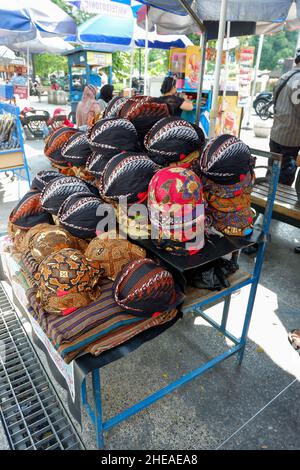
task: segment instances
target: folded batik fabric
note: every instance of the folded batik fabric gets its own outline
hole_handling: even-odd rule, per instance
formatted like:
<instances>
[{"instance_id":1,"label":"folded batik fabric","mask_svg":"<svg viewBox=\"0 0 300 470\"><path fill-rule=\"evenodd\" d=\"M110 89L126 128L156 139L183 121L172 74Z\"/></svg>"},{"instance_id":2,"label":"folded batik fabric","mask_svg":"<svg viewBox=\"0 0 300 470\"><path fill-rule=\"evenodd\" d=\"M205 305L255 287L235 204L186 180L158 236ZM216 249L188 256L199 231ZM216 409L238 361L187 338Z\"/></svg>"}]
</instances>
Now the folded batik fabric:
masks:
<instances>
[{"instance_id":1,"label":"folded batik fabric","mask_svg":"<svg viewBox=\"0 0 300 470\"><path fill-rule=\"evenodd\" d=\"M255 160L252 156L249 147L236 137L234 136L225 134L209 141L200 158L200 169L203 175L214 182L225 185L230 185L238 183L242 181L247 173L252 172Z\"/></svg>"},{"instance_id":2,"label":"folded batik fabric","mask_svg":"<svg viewBox=\"0 0 300 470\"><path fill-rule=\"evenodd\" d=\"M65 200L71 195L78 193L88 193L90 192L88 187L83 180L76 177L59 176L61 177L49 182L45 187L41 195L41 204L44 209L54 215L57 215L60 207Z\"/></svg>"},{"instance_id":3,"label":"folded batik fabric","mask_svg":"<svg viewBox=\"0 0 300 470\"><path fill-rule=\"evenodd\" d=\"M99 188L100 195L109 200L118 201L120 197L127 198L128 203L141 202L147 198L149 184L155 172L159 170L159 166L157 165L145 154L133 153L126 153L119 154L112 158L107 165L106 165L101 184L101 189Z\"/></svg>"},{"instance_id":4,"label":"folded batik fabric","mask_svg":"<svg viewBox=\"0 0 300 470\"><path fill-rule=\"evenodd\" d=\"M59 315L68 315L78 308L87 306L92 301L98 298L100 294L99 280L103 272L99 262L88 260L82 253L77 250L67 248L56 252L48 256L40 263L38 271L35 275L38 287L37 298L43 308L49 313L53 313Z\"/></svg>"},{"instance_id":5,"label":"folded batik fabric","mask_svg":"<svg viewBox=\"0 0 300 470\"><path fill-rule=\"evenodd\" d=\"M165 166L174 162L191 163L194 159L198 157L203 149L205 142L205 137L203 131L198 127L182 119L175 117L166 117L157 122L148 133L145 138L144 144L150 158L160 165Z\"/></svg>"},{"instance_id":6,"label":"folded batik fabric","mask_svg":"<svg viewBox=\"0 0 300 470\"><path fill-rule=\"evenodd\" d=\"M40 199L41 193L37 190L29 190L24 196L18 203L11 213L9 217L9 222L18 228L27 230L32 227L38 224L43 223L47 223L52 224L53 220L50 214L42 207Z\"/></svg>"},{"instance_id":7,"label":"folded batik fabric","mask_svg":"<svg viewBox=\"0 0 300 470\"><path fill-rule=\"evenodd\" d=\"M61 206L58 215L59 224L66 229L73 236L85 239L89 239L96 236L97 228L98 223L106 217L106 211L100 214L101 206L103 203L100 198L88 193L77 193L68 197Z\"/></svg>"},{"instance_id":8,"label":"folded batik fabric","mask_svg":"<svg viewBox=\"0 0 300 470\"><path fill-rule=\"evenodd\" d=\"M107 233L105 239L97 237L90 242L85 252L85 256L89 259L94 260L98 260L104 270L104 276L114 281L118 274L129 261L145 258L146 257L146 253L144 249L124 239L108 239L109 233Z\"/></svg>"},{"instance_id":9,"label":"folded batik fabric","mask_svg":"<svg viewBox=\"0 0 300 470\"><path fill-rule=\"evenodd\" d=\"M30 279L30 284L35 285L35 287L37 283L34 276L38 271L39 267L39 263L34 259L30 251L22 254L20 261L20 266L22 270L23 270L27 280Z\"/></svg>"},{"instance_id":10,"label":"folded batik fabric","mask_svg":"<svg viewBox=\"0 0 300 470\"><path fill-rule=\"evenodd\" d=\"M88 158L91 155L92 151L89 144L88 138L86 134L80 131L76 132L78 133L73 134L70 138L64 145L62 148L61 153L64 159L68 162L73 166L77 167L78 166L85 166Z\"/></svg>"},{"instance_id":11,"label":"folded batik fabric","mask_svg":"<svg viewBox=\"0 0 300 470\"><path fill-rule=\"evenodd\" d=\"M132 315L126 312L117 305L113 297L112 281L104 280L100 282L102 294L99 299L86 307L79 309L71 315L64 317L60 317L46 313L36 299L36 289L32 289L28 290L27 295L29 303L29 311L45 332L55 348L63 358L66 363L69 363L80 354L89 353L96 356L108 350L118 346L128 341L137 335L151 328L170 322L171 325L178 317L176 309L158 315L154 317L143 319Z\"/></svg>"},{"instance_id":12,"label":"folded batik fabric","mask_svg":"<svg viewBox=\"0 0 300 470\"><path fill-rule=\"evenodd\" d=\"M149 317L163 311L167 311L177 307L183 300L183 294L176 289L174 280L172 274L167 270L150 259L146 258L129 262L118 275L114 283L114 298L117 304L122 308L132 314L141 317Z\"/></svg>"},{"instance_id":13,"label":"folded batik fabric","mask_svg":"<svg viewBox=\"0 0 300 470\"><path fill-rule=\"evenodd\" d=\"M149 186L148 205L149 213L152 226L157 232L157 239L152 240L157 246L168 251L180 254L193 254L203 248L204 244L204 217L203 194L202 183L195 173L188 169L178 167L174 168L165 168L158 171L152 179ZM195 241L195 237L197 240L197 249L194 242L195 249L190 250L186 248L186 243Z\"/></svg>"}]
</instances>

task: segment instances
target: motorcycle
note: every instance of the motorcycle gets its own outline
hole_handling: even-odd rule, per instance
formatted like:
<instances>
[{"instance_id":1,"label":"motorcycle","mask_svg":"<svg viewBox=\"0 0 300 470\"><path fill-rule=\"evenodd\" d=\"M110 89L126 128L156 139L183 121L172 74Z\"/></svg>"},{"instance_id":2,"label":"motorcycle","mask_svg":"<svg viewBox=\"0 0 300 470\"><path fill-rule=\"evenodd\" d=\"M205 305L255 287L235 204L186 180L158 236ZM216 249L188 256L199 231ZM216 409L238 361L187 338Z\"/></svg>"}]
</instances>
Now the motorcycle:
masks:
<instances>
[{"instance_id":1,"label":"motorcycle","mask_svg":"<svg viewBox=\"0 0 300 470\"><path fill-rule=\"evenodd\" d=\"M259 93L255 99L253 103L253 108L254 108L257 115L260 115L261 109L265 107L266 105L267 104L271 102L273 98L273 96L272 92L268 92L264 91L266 92Z\"/></svg>"},{"instance_id":2,"label":"motorcycle","mask_svg":"<svg viewBox=\"0 0 300 470\"><path fill-rule=\"evenodd\" d=\"M274 102L273 100L268 103L266 103L262 106L261 107L259 112L258 115L260 118L260 119L264 120L273 119L274 117Z\"/></svg>"}]
</instances>

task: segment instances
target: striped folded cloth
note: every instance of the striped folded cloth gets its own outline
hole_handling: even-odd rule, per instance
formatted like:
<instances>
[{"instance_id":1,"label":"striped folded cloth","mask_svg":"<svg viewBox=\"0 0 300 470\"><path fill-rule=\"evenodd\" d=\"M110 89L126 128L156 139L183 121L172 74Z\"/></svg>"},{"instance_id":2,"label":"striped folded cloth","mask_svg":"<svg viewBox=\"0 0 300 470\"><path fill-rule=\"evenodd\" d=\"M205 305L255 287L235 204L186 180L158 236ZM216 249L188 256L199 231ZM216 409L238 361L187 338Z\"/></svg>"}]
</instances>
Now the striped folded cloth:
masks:
<instances>
[{"instance_id":1,"label":"striped folded cloth","mask_svg":"<svg viewBox=\"0 0 300 470\"><path fill-rule=\"evenodd\" d=\"M116 347L132 338L138 334L152 327L160 325L172 320L177 316L177 309L147 319L143 319L139 317L128 314L117 305L113 297L112 282L108 280L104 280L101 285L102 293L101 297L87 307L76 310L73 314L63 317L46 313L41 307L36 300L36 289L29 289L27 293L29 304L29 312L40 325L47 335L55 348L60 354L67 364L80 354L89 352L96 356L109 349Z\"/></svg>"}]
</instances>

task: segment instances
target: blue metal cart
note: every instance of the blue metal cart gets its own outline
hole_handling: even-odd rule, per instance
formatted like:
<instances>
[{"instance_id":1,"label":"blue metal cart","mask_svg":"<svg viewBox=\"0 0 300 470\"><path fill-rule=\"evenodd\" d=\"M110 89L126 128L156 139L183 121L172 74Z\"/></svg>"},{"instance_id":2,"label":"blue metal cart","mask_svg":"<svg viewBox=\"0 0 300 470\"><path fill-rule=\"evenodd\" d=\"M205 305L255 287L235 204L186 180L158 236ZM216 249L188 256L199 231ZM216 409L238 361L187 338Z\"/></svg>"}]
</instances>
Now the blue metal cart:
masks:
<instances>
[{"instance_id":1,"label":"blue metal cart","mask_svg":"<svg viewBox=\"0 0 300 470\"><path fill-rule=\"evenodd\" d=\"M70 96L71 108L72 113L76 113L76 108L78 103L81 99L83 91L85 85L90 84L100 87L101 85L101 77L98 72L98 69L108 69L108 80L111 85L112 81L112 53L103 52L95 47L80 46L71 51L65 53L68 60L68 72Z\"/></svg>"},{"instance_id":2,"label":"blue metal cart","mask_svg":"<svg viewBox=\"0 0 300 470\"><path fill-rule=\"evenodd\" d=\"M192 296L188 295L183 307L183 314L194 311L235 344L225 352L165 387L154 393L138 403L104 422L102 418L102 407L100 369L92 370L93 406L89 404L87 397L86 377L82 385L82 403L86 408L92 421L95 425L98 448L104 448L104 442L103 433L169 394L188 382L201 375L226 359L236 354L240 366L242 364L254 303L263 263L269 232L275 198L281 166L281 156L251 149L253 155L268 158L272 161L272 174L270 180L268 199L262 225L255 228L254 232L251 237L246 238L232 237L217 238L207 245L201 254L186 258L172 255L155 249L151 241L141 242L143 246L155 254L174 272L174 270L184 277L184 273L190 269L202 266L213 260L230 253L234 253L240 249L257 243L259 247L253 272L243 276L227 289L217 293L212 293L204 297L195 296L195 288ZM236 291L247 286L251 286L247 307L245 312L243 326L240 337L235 336L227 330L227 322L230 306L231 295ZM217 323L203 311L210 304L217 301L224 301L223 313L221 323Z\"/></svg>"},{"instance_id":3,"label":"blue metal cart","mask_svg":"<svg viewBox=\"0 0 300 470\"><path fill-rule=\"evenodd\" d=\"M30 174L25 152L22 130L20 120L20 113L19 108L13 105L1 102L0 103L0 117L6 114L13 116L14 124L7 139L7 140L0 141L0 172L4 172L6 173L11 171L18 179L18 196L20 199L20 179L26 179L30 187ZM21 173L25 171L25 175Z\"/></svg>"}]
</instances>

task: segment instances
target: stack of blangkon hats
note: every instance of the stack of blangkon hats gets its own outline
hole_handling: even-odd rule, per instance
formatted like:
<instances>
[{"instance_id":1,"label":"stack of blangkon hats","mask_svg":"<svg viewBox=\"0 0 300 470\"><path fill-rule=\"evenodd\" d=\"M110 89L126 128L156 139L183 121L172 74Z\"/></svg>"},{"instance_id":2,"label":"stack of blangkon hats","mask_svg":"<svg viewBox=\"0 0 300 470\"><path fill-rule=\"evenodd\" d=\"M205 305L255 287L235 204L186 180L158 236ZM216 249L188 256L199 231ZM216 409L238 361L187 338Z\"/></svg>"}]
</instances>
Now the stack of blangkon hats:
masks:
<instances>
[{"instance_id":1,"label":"stack of blangkon hats","mask_svg":"<svg viewBox=\"0 0 300 470\"><path fill-rule=\"evenodd\" d=\"M156 237L153 241L158 247L178 255L187 255L196 253L204 247L204 211L202 185L201 181L195 173L190 170L179 167L160 169L152 179L149 186L148 205L152 227L154 229Z\"/></svg>"},{"instance_id":2,"label":"stack of blangkon hats","mask_svg":"<svg viewBox=\"0 0 300 470\"><path fill-rule=\"evenodd\" d=\"M223 135L210 141L206 147L200 159L200 167L204 189L204 196L207 203L206 214L209 221L216 230L227 235L244 236L251 234L253 227L253 212L250 198L254 180L254 167L255 161L251 155L250 148L239 139L230 135Z\"/></svg>"}]
</instances>

